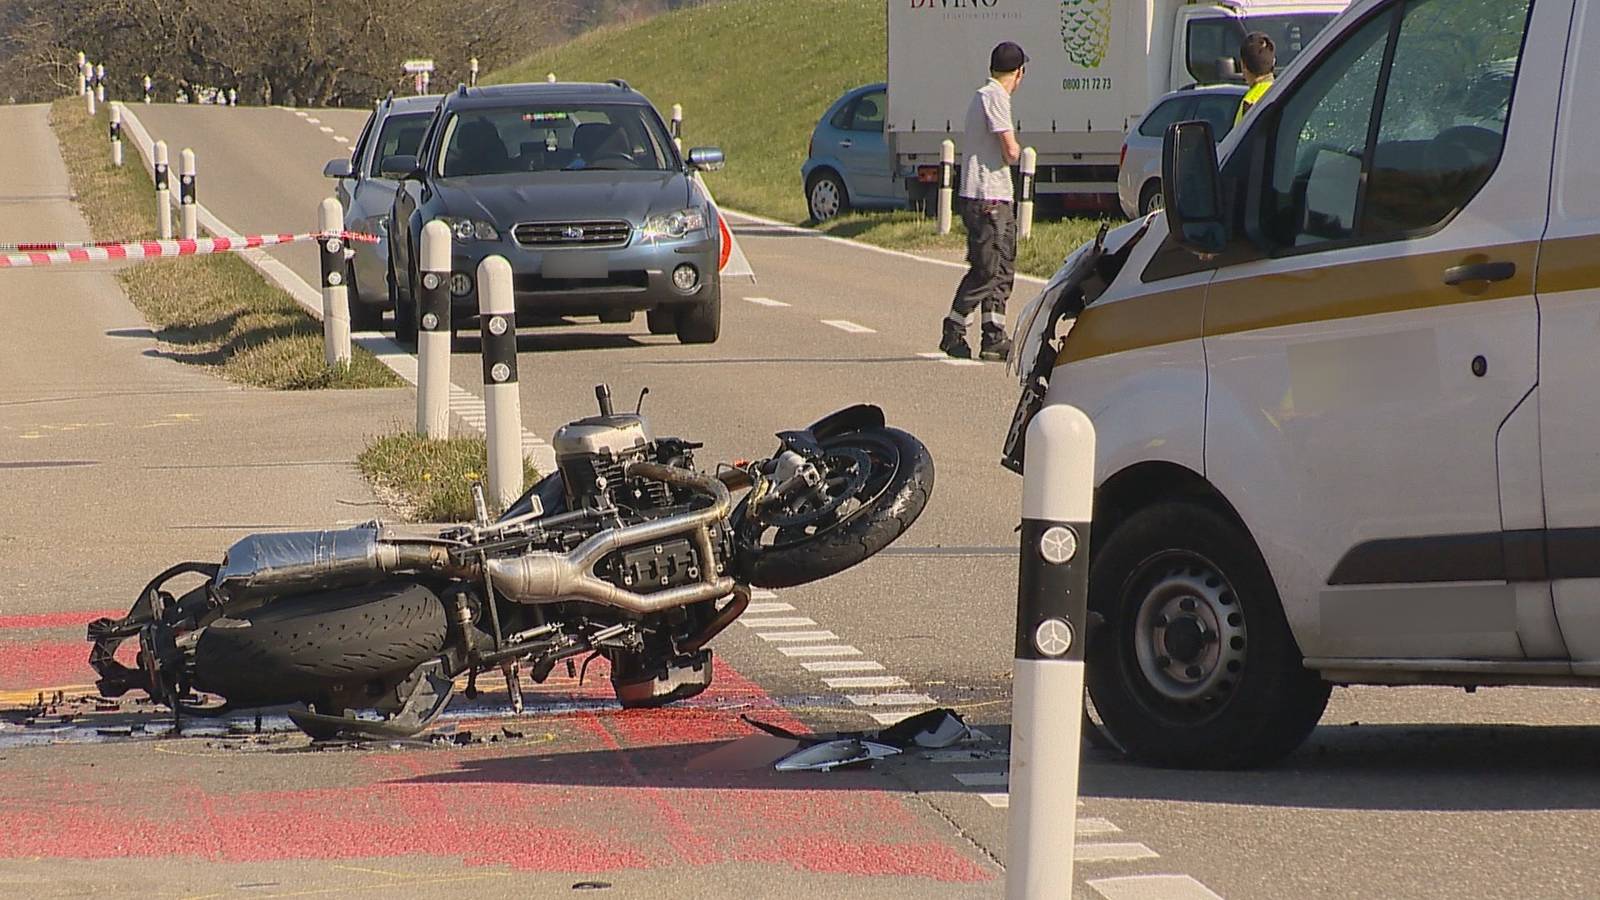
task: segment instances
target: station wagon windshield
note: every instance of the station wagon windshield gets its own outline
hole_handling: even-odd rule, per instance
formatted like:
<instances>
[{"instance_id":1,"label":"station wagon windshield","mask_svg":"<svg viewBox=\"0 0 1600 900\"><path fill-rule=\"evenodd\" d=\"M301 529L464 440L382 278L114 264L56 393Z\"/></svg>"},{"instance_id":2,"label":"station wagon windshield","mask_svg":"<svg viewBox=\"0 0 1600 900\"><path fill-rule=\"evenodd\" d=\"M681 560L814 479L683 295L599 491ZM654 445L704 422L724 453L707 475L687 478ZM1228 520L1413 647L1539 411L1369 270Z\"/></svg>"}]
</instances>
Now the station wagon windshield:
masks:
<instances>
[{"instance_id":1,"label":"station wagon windshield","mask_svg":"<svg viewBox=\"0 0 1600 900\"><path fill-rule=\"evenodd\" d=\"M1238 60L1242 39L1250 32L1260 31L1272 38L1276 48L1276 62L1278 72L1288 66L1298 54L1334 17L1332 13L1308 14L1264 15L1241 17L1216 17L1193 20L1188 27L1188 51L1186 63L1189 74L1198 84L1243 83L1243 77ZM1223 63L1228 60L1233 61L1232 72L1226 70Z\"/></svg>"},{"instance_id":2,"label":"station wagon windshield","mask_svg":"<svg viewBox=\"0 0 1600 900\"><path fill-rule=\"evenodd\" d=\"M443 149L437 170L442 178L532 172L600 170L665 171L676 164L676 156L658 118L648 107L619 104L573 106L536 105L462 110L446 124Z\"/></svg>"}]
</instances>

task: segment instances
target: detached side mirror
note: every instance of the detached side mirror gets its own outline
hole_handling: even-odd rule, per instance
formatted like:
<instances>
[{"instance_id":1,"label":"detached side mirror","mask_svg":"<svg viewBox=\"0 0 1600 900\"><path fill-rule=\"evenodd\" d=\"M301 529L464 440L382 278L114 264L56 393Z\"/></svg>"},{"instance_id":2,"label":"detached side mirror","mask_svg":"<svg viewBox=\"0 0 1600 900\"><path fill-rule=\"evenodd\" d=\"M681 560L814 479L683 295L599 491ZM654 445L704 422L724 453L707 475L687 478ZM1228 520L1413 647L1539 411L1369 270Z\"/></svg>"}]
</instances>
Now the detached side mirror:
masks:
<instances>
[{"instance_id":1,"label":"detached side mirror","mask_svg":"<svg viewBox=\"0 0 1600 900\"><path fill-rule=\"evenodd\" d=\"M701 171L715 171L721 169L725 163L725 154L720 148L710 147L697 147L691 149L688 154L688 163L691 168Z\"/></svg>"},{"instance_id":2,"label":"detached side mirror","mask_svg":"<svg viewBox=\"0 0 1600 900\"><path fill-rule=\"evenodd\" d=\"M354 177L354 172L351 160L347 158L336 158L328 162L323 169L324 178L345 179Z\"/></svg>"},{"instance_id":3,"label":"detached side mirror","mask_svg":"<svg viewBox=\"0 0 1600 900\"><path fill-rule=\"evenodd\" d=\"M381 176L397 180L409 180L420 176L418 157L414 155L395 155L383 158L380 162L379 169Z\"/></svg>"},{"instance_id":4,"label":"detached side mirror","mask_svg":"<svg viewBox=\"0 0 1600 900\"><path fill-rule=\"evenodd\" d=\"M1216 144L1210 124L1203 121L1184 121L1169 126L1164 136L1162 162L1162 193L1170 233L1177 243L1197 254L1210 255L1222 252L1228 244L1230 235L1222 196L1221 177L1216 155Z\"/></svg>"}]
</instances>

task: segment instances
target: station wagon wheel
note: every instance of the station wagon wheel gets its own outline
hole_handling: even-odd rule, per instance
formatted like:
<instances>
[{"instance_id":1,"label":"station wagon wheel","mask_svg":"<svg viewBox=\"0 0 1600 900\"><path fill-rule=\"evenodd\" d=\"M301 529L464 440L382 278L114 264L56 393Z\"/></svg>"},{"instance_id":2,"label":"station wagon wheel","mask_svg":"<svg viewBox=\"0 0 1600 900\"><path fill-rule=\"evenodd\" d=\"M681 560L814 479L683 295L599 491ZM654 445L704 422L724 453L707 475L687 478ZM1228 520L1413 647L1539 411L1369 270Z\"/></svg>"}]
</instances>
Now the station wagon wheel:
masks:
<instances>
[{"instance_id":1,"label":"station wagon wheel","mask_svg":"<svg viewBox=\"0 0 1600 900\"><path fill-rule=\"evenodd\" d=\"M1139 208L1140 215L1146 215L1164 207L1164 198L1159 179L1152 179L1146 184L1141 193Z\"/></svg>"},{"instance_id":2,"label":"station wagon wheel","mask_svg":"<svg viewBox=\"0 0 1600 900\"><path fill-rule=\"evenodd\" d=\"M832 171L825 169L813 175L807 187L808 209L813 220L819 222L828 220L849 211L849 201L847 189L838 175Z\"/></svg>"},{"instance_id":3,"label":"station wagon wheel","mask_svg":"<svg viewBox=\"0 0 1600 900\"><path fill-rule=\"evenodd\" d=\"M1316 724L1328 699L1329 685L1305 667L1266 564L1249 536L1234 521L1195 503L1171 502L1147 507L1122 522L1101 544L1091 568L1090 603L1107 621L1087 647L1086 681L1108 732L1131 757L1148 763L1178 768L1244 768L1267 763L1295 749Z\"/></svg>"}]
</instances>

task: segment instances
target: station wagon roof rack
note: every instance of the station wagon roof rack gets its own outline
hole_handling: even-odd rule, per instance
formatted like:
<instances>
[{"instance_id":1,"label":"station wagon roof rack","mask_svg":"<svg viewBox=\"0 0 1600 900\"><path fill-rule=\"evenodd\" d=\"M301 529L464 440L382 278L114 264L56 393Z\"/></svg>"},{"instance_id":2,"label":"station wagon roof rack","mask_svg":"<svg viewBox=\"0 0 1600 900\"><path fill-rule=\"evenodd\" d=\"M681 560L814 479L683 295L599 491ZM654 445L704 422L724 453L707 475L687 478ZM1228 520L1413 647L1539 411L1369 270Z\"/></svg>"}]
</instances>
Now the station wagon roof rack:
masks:
<instances>
[{"instance_id":1,"label":"station wagon roof rack","mask_svg":"<svg viewBox=\"0 0 1600 900\"><path fill-rule=\"evenodd\" d=\"M608 79L607 83L624 90L631 90L631 86L624 79L619 78Z\"/></svg>"}]
</instances>

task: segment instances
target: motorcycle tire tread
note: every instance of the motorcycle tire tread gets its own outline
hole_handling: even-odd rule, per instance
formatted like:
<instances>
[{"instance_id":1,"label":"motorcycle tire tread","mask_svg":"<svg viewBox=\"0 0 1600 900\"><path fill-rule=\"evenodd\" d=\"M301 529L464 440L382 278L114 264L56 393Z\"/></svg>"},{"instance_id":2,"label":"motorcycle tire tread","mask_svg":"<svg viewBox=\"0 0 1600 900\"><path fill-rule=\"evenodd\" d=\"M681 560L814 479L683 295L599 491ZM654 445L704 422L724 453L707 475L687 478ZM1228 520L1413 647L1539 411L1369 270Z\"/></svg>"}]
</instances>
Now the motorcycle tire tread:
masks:
<instances>
[{"instance_id":1,"label":"motorcycle tire tread","mask_svg":"<svg viewBox=\"0 0 1600 900\"><path fill-rule=\"evenodd\" d=\"M889 438L900 451L901 465L893 482L874 506L841 527L808 541L783 549L761 551L753 555L747 569L750 583L757 587L773 589L797 586L837 574L871 557L900 537L920 515L932 494L935 474L932 456L919 439L896 428L884 427L866 430Z\"/></svg>"},{"instance_id":2,"label":"motorcycle tire tread","mask_svg":"<svg viewBox=\"0 0 1600 900\"><path fill-rule=\"evenodd\" d=\"M448 627L443 604L431 590L418 584L392 583L282 599L242 614L217 620L202 634L195 648L196 686L236 702L306 700L334 685L367 681L405 673L443 651Z\"/></svg>"}]
</instances>

